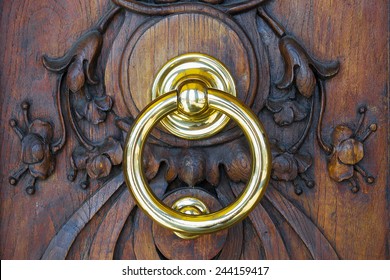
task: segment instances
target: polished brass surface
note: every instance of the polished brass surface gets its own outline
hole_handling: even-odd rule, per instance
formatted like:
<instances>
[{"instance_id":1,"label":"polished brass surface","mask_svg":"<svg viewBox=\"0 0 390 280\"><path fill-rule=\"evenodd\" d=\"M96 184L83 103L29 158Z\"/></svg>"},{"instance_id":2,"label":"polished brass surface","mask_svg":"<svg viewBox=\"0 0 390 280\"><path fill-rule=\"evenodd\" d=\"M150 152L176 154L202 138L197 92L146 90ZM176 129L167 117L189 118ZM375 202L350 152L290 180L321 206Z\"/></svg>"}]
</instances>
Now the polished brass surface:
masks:
<instances>
[{"instance_id":1,"label":"polished brass surface","mask_svg":"<svg viewBox=\"0 0 390 280\"><path fill-rule=\"evenodd\" d=\"M178 110L179 93L175 90L160 96L153 101L140 113L127 137L124 158L124 170L126 182L138 204L153 220L175 232L181 233L185 235L197 235L215 232L229 227L246 217L262 198L269 180L271 168L271 157L269 145L265 131L255 114L235 97L219 90L209 88L207 92L208 112L219 111L231 118L240 126L247 138L251 152L252 162L252 175L246 187L234 202L221 210L207 214L191 215L174 210L163 203L154 195L145 178L142 165L142 154L148 135L153 127L166 116Z\"/></svg>"},{"instance_id":2,"label":"polished brass surface","mask_svg":"<svg viewBox=\"0 0 390 280\"><path fill-rule=\"evenodd\" d=\"M201 114L208 109L207 92L207 88L202 82L194 80L194 81L189 80L184 84L180 87L179 91L178 102L178 111L186 115L190 116L195 117L200 114Z\"/></svg>"},{"instance_id":3,"label":"polished brass surface","mask_svg":"<svg viewBox=\"0 0 390 280\"><path fill-rule=\"evenodd\" d=\"M207 214L210 212L207 206L200 200L194 197L184 197L179 199L172 205L172 209L173 209L182 213L190 215L196 215ZM177 236L183 239L193 239L199 237L199 235L187 233L174 232Z\"/></svg>"},{"instance_id":4,"label":"polished brass surface","mask_svg":"<svg viewBox=\"0 0 390 280\"><path fill-rule=\"evenodd\" d=\"M233 78L223 64L214 58L204 54L194 53L189 53L174 58L166 63L158 73L152 87L152 100L173 90L184 91L186 86L189 82L196 82L198 87L202 84L207 88L215 89L223 91L231 95L236 96L235 84ZM191 140L200 139L212 136L222 130L229 121L229 117L215 109L205 108L198 113L193 114L190 108L186 111L184 102L182 107L179 106L179 110L176 110L161 120L161 124L171 133L179 137Z\"/></svg>"}]
</instances>

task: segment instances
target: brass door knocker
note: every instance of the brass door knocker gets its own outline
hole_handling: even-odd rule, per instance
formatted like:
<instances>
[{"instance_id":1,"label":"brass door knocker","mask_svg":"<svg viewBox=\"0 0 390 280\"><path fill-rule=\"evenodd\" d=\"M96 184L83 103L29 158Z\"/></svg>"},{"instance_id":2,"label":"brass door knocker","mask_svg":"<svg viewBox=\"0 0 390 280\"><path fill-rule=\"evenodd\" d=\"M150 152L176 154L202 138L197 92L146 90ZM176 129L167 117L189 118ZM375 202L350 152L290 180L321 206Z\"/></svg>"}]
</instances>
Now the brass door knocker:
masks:
<instances>
[{"instance_id":1,"label":"brass door knocker","mask_svg":"<svg viewBox=\"0 0 390 280\"><path fill-rule=\"evenodd\" d=\"M257 204L263 196L269 180L271 167L271 154L265 130L254 113L245 105L235 97L235 89L232 77L223 65L215 59L209 56L191 53L173 59L166 64L158 74L153 87L154 100L139 114L126 140L124 158L124 171L127 185L139 205L153 220L175 232L178 236L188 239L194 238L200 235L215 232L229 227L245 218ZM166 129L177 136L187 139L199 139L208 137L217 133L228 123L230 117L240 126L247 138L250 147L252 159L252 175L245 189L237 199L226 207L210 214L208 207L197 198L185 197L178 200L170 207L161 202L153 193L149 187L144 175L142 163L142 157L143 149L150 131L160 121Z\"/></svg>"}]
</instances>

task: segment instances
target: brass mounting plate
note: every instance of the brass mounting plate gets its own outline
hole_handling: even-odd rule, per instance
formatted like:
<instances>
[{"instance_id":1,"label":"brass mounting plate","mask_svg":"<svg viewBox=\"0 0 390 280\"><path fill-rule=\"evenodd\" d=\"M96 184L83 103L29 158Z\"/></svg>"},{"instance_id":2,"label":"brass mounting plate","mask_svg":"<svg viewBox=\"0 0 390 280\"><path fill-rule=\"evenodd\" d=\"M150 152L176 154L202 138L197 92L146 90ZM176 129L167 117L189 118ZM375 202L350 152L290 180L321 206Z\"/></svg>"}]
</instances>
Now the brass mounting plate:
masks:
<instances>
[{"instance_id":1,"label":"brass mounting plate","mask_svg":"<svg viewBox=\"0 0 390 280\"><path fill-rule=\"evenodd\" d=\"M208 55L197 53L188 53L172 59L166 63L158 73L154 81L152 88L152 100L166 93L176 90L189 81L198 81L204 84L208 88L216 89L227 93L236 96L236 90L234 81L231 75L225 66L218 60ZM206 138L216 134L224 128L230 119L224 114L212 109L208 109L200 114L192 116L176 111L161 120L163 127L173 134L179 137L190 140L194 140Z\"/></svg>"}]
</instances>

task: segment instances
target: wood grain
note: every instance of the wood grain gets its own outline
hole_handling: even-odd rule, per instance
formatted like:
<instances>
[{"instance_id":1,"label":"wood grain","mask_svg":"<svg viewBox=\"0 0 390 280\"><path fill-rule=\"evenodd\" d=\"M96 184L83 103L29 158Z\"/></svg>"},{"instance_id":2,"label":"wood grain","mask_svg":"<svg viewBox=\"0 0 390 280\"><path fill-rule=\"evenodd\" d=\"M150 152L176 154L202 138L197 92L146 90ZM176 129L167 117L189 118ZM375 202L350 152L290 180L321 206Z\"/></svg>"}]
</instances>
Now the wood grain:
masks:
<instances>
[{"instance_id":1,"label":"wood grain","mask_svg":"<svg viewBox=\"0 0 390 280\"><path fill-rule=\"evenodd\" d=\"M364 143L364 153L359 145L359 165L375 177L375 184L369 184L356 174L361 192L352 193L347 182L336 182L328 174L329 156L316 144L314 131L310 130L301 151L311 155L311 160L300 180L315 182L314 188L304 188L297 197L297 185L287 180L271 186L264 200L245 221L230 229L218 257L222 259L280 258L305 259L389 259L389 131L389 3L385 0L313 1L259 0L240 7L230 4L221 8L212 4L190 3L179 7L181 14L155 16L122 10L110 24L103 38L100 56L96 60L95 72L106 93L113 101L112 114L107 116L107 126L81 122L81 129L95 142L113 135L123 141L122 133L115 125L115 117L134 117L151 100L140 93L142 89L148 90L148 81L168 58L189 51L204 51L217 57L231 69L240 90L240 96L259 116L269 135L288 147L295 143L305 129L310 105L305 99L316 95L318 88L303 83L299 84L302 95L292 97L280 122L288 122L284 127L274 122L277 112L264 108L268 96L275 93L275 86L287 69L279 49L279 38L250 5L261 4L271 16L280 22L273 28L287 33L312 56L321 61L339 60L340 72L331 80L326 81L327 106L323 116L321 134L325 143L332 143L332 132L342 124L355 130L358 120L358 109L367 106L363 129L376 122L377 130ZM22 153L21 141L9 125L9 119L23 120L23 111L20 106L24 100L31 104L31 120L38 118L52 125L55 137L62 134L56 99L59 76L46 70L42 63L42 56L61 57L110 10L113 4L108 0L89 1L15 0L0 2L0 156L0 258L5 259L47 259L82 258L101 259L124 258L155 259L164 258L156 248L150 219L134 206L130 194L121 189L123 181L120 166L113 167L110 177L91 180L89 189L80 189L77 184L67 180L72 152L80 144L69 123L65 121L66 144L55 157L55 172L47 172L46 180L37 180L35 196L27 195L23 186L29 183L28 177L21 177L20 185L11 186L8 179L12 171L18 169ZM241 131L232 129L225 134L195 144L187 141L174 140L160 131L152 141L160 145L153 148L148 176L157 195L162 198L165 192L191 185L203 185L225 206L235 198L230 186L239 191L244 184L229 181L247 181L249 161L246 149L239 157L235 153ZM185 155L193 159L200 154L211 164L201 172L191 174L179 166ZM129 79L125 93L119 77L125 53L129 69L123 74ZM278 93L291 95L292 85ZM138 69L147 57L148 61L143 70ZM294 107L293 102L301 102L303 107ZM192 160L194 170L199 161ZM152 42L165 42L155 47ZM313 121L319 118L316 110ZM132 1L114 1L121 4ZM312 104L319 105L316 98Z\"/></svg>"},{"instance_id":2,"label":"wood grain","mask_svg":"<svg viewBox=\"0 0 390 280\"><path fill-rule=\"evenodd\" d=\"M8 185L8 176L17 166L21 151L21 147L8 124L8 120L14 117L21 119L20 103L24 100L30 101L37 110L33 112L40 118L51 121L55 128L55 136L60 134L60 123L55 114L55 93L57 78L44 70L41 59L43 54L48 53L59 56L65 52L80 35L80 33L92 26L107 9L108 1L72 1L62 2L50 1L1 1L0 54L1 68L0 72L1 130L0 138L1 148L0 154L5 163L0 165L1 205L1 213L0 252L2 259L39 259L45 251L51 240L69 218L97 188L98 184L93 184L89 191L75 191L76 187L66 181L66 171L69 166L68 157L75 142L72 137L68 137L66 149L56 157L56 169L62 171L49 177L49 181L38 182L37 191L40 195L30 199L22 187Z\"/></svg>"},{"instance_id":3,"label":"wood grain","mask_svg":"<svg viewBox=\"0 0 390 280\"><path fill-rule=\"evenodd\" d=\"M367 1L332 1L328 2L308 1L296 1L292 4L284 0L271 3L273 13L284 15L278 18L293 34L301 38L305 45L321 58L335 57L339 59L341 67L340 72L331 82L327 83L327 91L330 95L326 106L332 109L325 114L324 125L328 141L333 128L340 124L357 122L356 112L361 105L368 105L367 125L373 121L377 122L379 128L375 135L367 141L366 157L363 161L364 166L371 171L376 179L375 187L360 181L362 194L358 197L350 193L348 186L336 184L329 178L326 169L326 161L320 158L323 154L317 147L314 158L316 190L307 197L295 199L307 210L308 215L322 230L336 249L342 259L379 259L388 258L388 244L386 240L389 231L388 212L389 199L386 193L389 187L389 159L387 138L389 134L389 125L388 120L389 104L388 31L388 1ZM366 240L358 245L361 240Z\"/></svg>"}]
</instances>

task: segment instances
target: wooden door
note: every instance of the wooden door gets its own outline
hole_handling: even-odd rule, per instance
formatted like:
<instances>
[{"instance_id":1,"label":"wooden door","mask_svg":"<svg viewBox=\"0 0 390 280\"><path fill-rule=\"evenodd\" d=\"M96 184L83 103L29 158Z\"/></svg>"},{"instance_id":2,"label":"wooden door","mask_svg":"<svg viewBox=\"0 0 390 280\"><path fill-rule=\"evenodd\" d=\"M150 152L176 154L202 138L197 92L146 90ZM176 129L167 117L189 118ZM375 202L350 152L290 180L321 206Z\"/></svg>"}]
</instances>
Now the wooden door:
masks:
<instances>
[{"instance_id":1,"label":"wooden door","mask_svg":"<svg viewBox=\"0 0 390 280\"><path fill-rule=\"evenodd\" d=\"M389 259L389 155L388 142L389 136L388 1L350 0L346 1L226 0L180 1L168 0L30 1L32 0L1 1L0 61L1 117L1 201L0 252L3 259ZM122 169L123 148L127 134L136 116L151 100L150 89L157 71L171 58L190 52L200 52L215 57L225 65L235 80L238 98L250 107L264 125L272 147L272 175L266 193L261 202L246 219L227 230L191 240L183 240L152 222L137 206L125 184ZM173 136L160 127L153 131L144 153L145 174L156 196L167 201L185 195L200 196L211 204L223 206L234 200L250 177L250 156L245 138L235 124L230 124L221 132L207 140L187 141Z\"/></svg>"}]
</instances>

